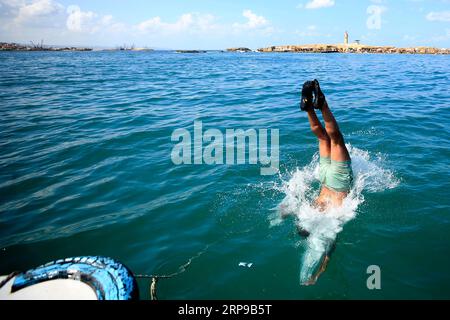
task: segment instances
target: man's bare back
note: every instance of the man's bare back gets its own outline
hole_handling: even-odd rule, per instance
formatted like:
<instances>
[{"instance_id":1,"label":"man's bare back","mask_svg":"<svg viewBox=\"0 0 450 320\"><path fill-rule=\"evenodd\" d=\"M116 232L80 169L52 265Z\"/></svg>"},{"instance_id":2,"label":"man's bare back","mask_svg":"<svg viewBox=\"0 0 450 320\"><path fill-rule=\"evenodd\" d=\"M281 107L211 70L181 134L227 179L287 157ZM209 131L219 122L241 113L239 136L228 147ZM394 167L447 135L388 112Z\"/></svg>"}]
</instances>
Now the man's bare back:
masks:
<instances>
[{"instance_id":1,"label":"man's bare back","mask_svg":"<svg viewBox=\"0 0 450 320\"><path fill-rule=\"evenodd\" d=\"M323 185L320 193L318 197L315 201L315 204L321 211L325 212L327 209L341 206L343 201L347 196L349 192L338 192L331 190L324 186Z\"/></svg>"}]
</instances>

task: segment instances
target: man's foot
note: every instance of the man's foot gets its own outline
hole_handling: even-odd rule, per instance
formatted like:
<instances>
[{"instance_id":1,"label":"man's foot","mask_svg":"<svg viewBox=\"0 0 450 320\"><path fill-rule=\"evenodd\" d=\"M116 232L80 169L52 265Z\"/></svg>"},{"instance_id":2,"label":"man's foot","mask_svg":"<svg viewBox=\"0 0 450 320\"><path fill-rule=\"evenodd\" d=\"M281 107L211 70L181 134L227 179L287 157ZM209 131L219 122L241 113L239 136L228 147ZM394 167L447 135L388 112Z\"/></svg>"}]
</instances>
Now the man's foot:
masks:
<instances>
[{"instance_id":1,"label":"man's foot","mask_svg":"<svg viewBox=\"0 0 450 320\"><path fill-rule=\"evenodd\" d=\"M310 81L306 81L303 86L302 91L300 106L301 111L306 111L310 110L313 106L313 93L315 89L315 85L314 82Z\"/></svg>"},{"instance_id":2,"label":"man's foot","mask_svg":"<svg viewBox=\"0 0 450 320\"><path fill-rule=\"evenodd\" d=\"M316 284L317 280L318 279L313 277L307 281L301 284L304 286L311 286Z\"/></svg>"},{"instance_id":3,"label":"man's foot","mask_svg":"<svg viewBox=\"0 0 450 320\"><path fill-rule=\"evenodd\" d=\"M313 82L314 84L314 97L315 95L314 104L314 108L317 109L321 110L323 106L326 102L325 96L321 90L320 87L318 80L315 79Z\"/></svg>"}]
</instances>

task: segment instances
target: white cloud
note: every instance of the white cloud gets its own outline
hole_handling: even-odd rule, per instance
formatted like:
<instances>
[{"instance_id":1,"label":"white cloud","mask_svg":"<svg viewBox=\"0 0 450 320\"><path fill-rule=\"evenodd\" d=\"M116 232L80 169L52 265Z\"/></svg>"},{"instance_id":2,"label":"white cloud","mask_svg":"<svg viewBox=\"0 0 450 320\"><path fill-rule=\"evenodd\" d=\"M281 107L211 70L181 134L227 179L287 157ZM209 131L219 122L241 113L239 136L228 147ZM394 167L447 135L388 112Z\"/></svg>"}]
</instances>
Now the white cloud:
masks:
<instances>
[{"instance_id":1,"label":"white cloud","mask_svg":"<svg viewBox=\"0 0 450 320\"><path fill-rule=\"evenodd\" d=\"M98 15L91 11L85 11L87 12L82 11L77 5L72 5L67 8L67 12L68 16L66 21L66 25L68 30L77 32L88 31L92 32L95 28L94 24L95 24L94 20Z\"/></svg>"},{"instance_id":2,"label":"white cloud","mask_svg":"<svg viewBox=\"0 0 450 320\"><path fill-rule=\"evenodd\" d=\"M19 9L26 4L24 0L0 0L0 13L1 15L5 15L5 13L11 14L12 11L16 10L16 16L17 14L17 10Z\"/></svg>"},{"instance_id":3,"label":"white cloud","mask_svg":"<svg viewBox=\"0 0 450 320\"><path fill-rule=\"evenodd\" d=\"M243 23L234 23L233 26L236 29L258 29L263 28L268 26L269 24L268 20L264 17L263 16L259 16L248 9L243 11L242 16L246 17L247 18L247 22L242 24Z\"/></svg>"},{"instance_id":4,"label":"white cloud","mask_svg":"<svg viewBox=\"0 0 450 320\"><path fill-rule=\"evenodd\" d=\"M257 28L263 27L267 25L268 23L268 21L263 16L259 16L254 13L250 10L244 10L242 15L248 19L247 26L252 29Z\"/></svg>"},{"instance_id":5,"label":"white cloud","mask_svg":"<svg viewBox=\"0 0 450 320\"><path fill-rule=\"evenodd\" d=\"M20 7L24 5L25 3L25 1L23 0L0 0L0 7L10 6L13 7Z\"/></svg>"},{"instance_id":6,"label":"white cloud","mask_svg":"<svg viewBox=\"0 0 450 320\"><path fill-rule=\"evenodd\" d=\"M168 34L185 33L195 34L207 32L216 29L215 18L212 14L187 13L181 16L176 22L172 23L165 22L158 16L144 21L135 26L136 29L144 33L156 33L156 32Z\"/></svg>"},{"instance_id":7,"label":"white cloud","mask_svg":"<svg viewBox=\"0 0 450 320\"><path fill-rule=\"evenodd\" d=\"M152 31L156 31L161 28L162 28L164 24L162 22L160 17L155 17L144 21L137 25L137 29L138 29L143 32Z\"/></svg>"},{"instance_id":8,"label":"white cloud","mask_svg":"<svg viewBox=\"0 0 450 320\"><path fill-rule=\"evenodd\" d=\"M51 0L39 0L30 4L26 4L21 7L20 6L18 18L20 20L37 16L48 16L58 12L62 10L63 6ZM18 4L15 0L13 3Z\"/></svg>"},{"instance_id":9,"label":"white cloud","mask_svg":"<svg viewBox=\"0 0 450 320\"><path fill-rule=\"evenodd\" d=\"M39 34L39 37L49 34L66 32L87 33L106 32L123 30L124 24L115 22L111 15L103 16L91 11L82 11L78 5L71 5L66 8L61 4L53 0L0 0L0 10L1 26L4 30L8 30L10 33L27 35L34 34Z\"/></svg>"},{"instance_id":10,"label":"white cloud","mask_svg":"<svg viewBox=\"0 0 450 320\"><path fill-rule=\"evenodd\" d=\"M426 19L430 21L431 21L450 22L450 11L442 11L438 12L431 12L426 15Z\"/></svg>"},{"instance_id":11,"label":"white cloud","mask_svg":"<svg viewBox=\"0 0 450 320\"><path fill-rule=\"evenodd\" d=\"M242 15L243 21L227 23L220 23L215 16L207 13L186 13L181 16L175 21L167 21L157 16L141 22L131 27L130 33L132 33L138 37L145 34L147 40L152 42L154 46L165 47L192 47L196 43L202 43L203 47L217 47L219 43L225 46L234 46L238 43L245 37L244 43L248 46L252 45L256 47L266 43L262 41L257 43L262 36L267 42L267 36L272 36L274 29L269 20L263 16L257 14L251 10L243 10Z\"/></svg>"},{"instance_id":12,"label":"white cloud","mask_svg":"<svg viewBox=\"0 0 450 320\"><path fill-rule=\"evenodd\" d=\"M111 15L106 15L101 18L100 23L103 25L108 25L112 24L113 20L113 16Z\"/></svg>"},{"instance_id":13,"label":"white cloud","mask_svg":"<svg viewBox=\"0 0 450 320\"><path fill-rule=\"evenodd\" d=\"M43 26L54 25L56 16L60 17L64 10L64 7L60 4L54 1L50 0L36 0L30 3L27 3L23 1L10 1L4 2L12 11L15 16L14 23L21 25L39 26L39 25Z\"/></svg>"},{"instance_id":14,"label":"white cloud","mask_svg":"<svg viewBox=\"0 0 450 320\"><path fill-rule=\"evenodd\" d=\"M70 5L66 11L68 15L66 21L66 27L68 31L79 33L113 33L122 32L127 29L126 25L115 21L112 15L100 15L94 12L90 11L82 11L80 7L75 5Z\"/></svg>"},{"instance_id":15,"label":"white cloud","mask_svg":"<svg viewBox=\"0 0 450 320\"><path fill-rule=\"evenodd\" d=\"M335 5L335 1L333 0L313 0L309 2L305 5L306 10L307 9L316 9L328 7L331 7Z\"/></svg>"},{"instance_id":16,"label":"white cloud","mask_svg":"<svg viewBox=\"0 0 450 320\"><path fill-rule=\"evenodd\" d=\"M269 35L273 33L275 29L273 28L271 24L264 16L260 16L256 14L250 10L244 10L242 14L247 20L245 23L235 23L231 26L235 34L245 31L252 31L260 33L260 34Z\"/></svg>"},{"instance_id":17,"label":"white cloud","mask_svg":"<svg viewBox=\"0 0 450 320\"><path fill-rule=\"evenodd\" d=\"M150 45L164 47L171 47L180 46L189 47L201 42L204 47L211 45L218 49L220 43L233 44L238 41L245 35L255 35L253 39L246 38L245 43L253 42L256 47L257 36L267 36L273 32L273 27L265 17L248 10L242 12L243 21L236 23L218 23L214 15L206 13L186 13L180 16L174 21L167 21L157 16L152 17L134 24L118 22L110 15L103 15L93 10L87 10L77 5L64 6L55 0L0 0L0 32L3 36L4 41L15 41L25 43L35 39L44 39L46 44L80 45L94 44L98 46L116 45L122 43L136 43L140 45Z\"/></svg>"},{"instance_id":18,"label":"white cloud","mask_svg":"<svg viewBox=\"0 0 450 320\"><path fill-rule=\"evenodd\" d=\"M163 20L158 16L146 20L134 26L133 29L144 34L159 36L164 35L170 36L183 35L198 35L224 37L230 36L230 30L234 35L238 35L244 32L268 35L272 33L274 29L269 21L263 16L257 14L250 10L243 10L242 15L246 20L243 22L238 22L230 24L220 24L216 22L216 17L210 14L190 13L186 13L181 16L174 22L168 22Z\"/></svg>"}]
</instances>

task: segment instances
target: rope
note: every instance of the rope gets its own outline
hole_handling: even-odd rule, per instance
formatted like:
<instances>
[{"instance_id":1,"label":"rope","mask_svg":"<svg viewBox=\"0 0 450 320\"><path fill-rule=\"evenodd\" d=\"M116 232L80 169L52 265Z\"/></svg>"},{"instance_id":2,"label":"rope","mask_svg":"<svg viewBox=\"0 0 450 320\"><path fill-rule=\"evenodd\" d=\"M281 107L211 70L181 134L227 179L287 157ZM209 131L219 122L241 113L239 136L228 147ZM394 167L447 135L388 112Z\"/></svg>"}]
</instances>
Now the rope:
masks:
<instances>
[{"instance_id":1,"label":"rope","mask_svg":"<svg viewBox=\"0 0 450 320\"><path fill-rule=\"evenodd\" d=\"M192 262L194 260L198 258L204 253L208 250L208 248L217 242L217 241L212 244L208 244L203 250L199 252L195 255L188 259L188 261L178 267L178 270L170 274L164 275L142 274L135 274L134 276L137 278L151 279L150 288L150 292L151 300L157 300L157 284L158 280L163 279L169 279L177 276L185 272L188 268Z\"/></svg>"}]
</instances>

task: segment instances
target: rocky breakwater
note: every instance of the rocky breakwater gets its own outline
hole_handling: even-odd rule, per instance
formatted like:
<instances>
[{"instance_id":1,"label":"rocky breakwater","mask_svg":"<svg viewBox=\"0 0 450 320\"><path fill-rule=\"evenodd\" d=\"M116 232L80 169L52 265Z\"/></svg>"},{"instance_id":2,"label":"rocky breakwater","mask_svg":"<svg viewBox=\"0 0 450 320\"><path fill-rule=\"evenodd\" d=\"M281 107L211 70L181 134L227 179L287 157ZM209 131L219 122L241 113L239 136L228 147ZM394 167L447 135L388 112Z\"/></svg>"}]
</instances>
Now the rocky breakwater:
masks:
<instances>
[{"instance_id":1,"label":"rocky breakwater","mask_svg":"<svg viewBox=\"0 0 450 320\"><path fill-rule=\"evenodd\" d=\"M251 52L252 50L248 48L244 47L238 47L234 48L228 48L227 51L230 52Z\"/></svg>"},{"instance_id":2,"label":"rocky breakwater","mask_svg":"<svg viewBox=\"0 0 450 320\"><path fill-rule=\"evenodd\" d=\"M290 45L272 46L258 49L259 52L283 52L306 53L369 53L392 54L450 54L450 49L440 49L432 47L421 47L399 48L392 46L372 46L360 44L351 44L347 45L343 44L332 45L328 44L311 44L309 45Z\"/></svg>"}]
</instances>

